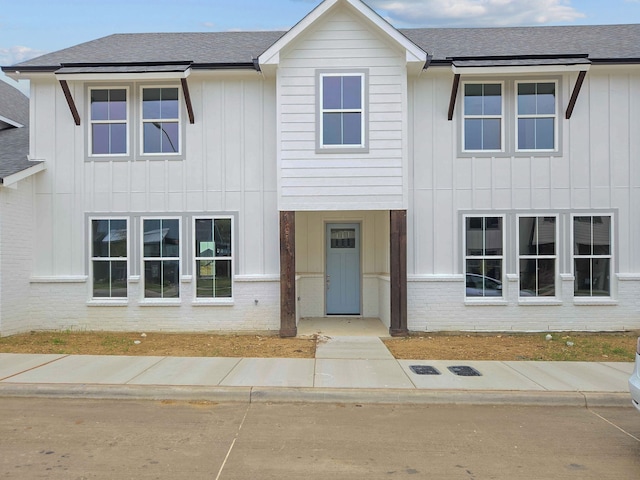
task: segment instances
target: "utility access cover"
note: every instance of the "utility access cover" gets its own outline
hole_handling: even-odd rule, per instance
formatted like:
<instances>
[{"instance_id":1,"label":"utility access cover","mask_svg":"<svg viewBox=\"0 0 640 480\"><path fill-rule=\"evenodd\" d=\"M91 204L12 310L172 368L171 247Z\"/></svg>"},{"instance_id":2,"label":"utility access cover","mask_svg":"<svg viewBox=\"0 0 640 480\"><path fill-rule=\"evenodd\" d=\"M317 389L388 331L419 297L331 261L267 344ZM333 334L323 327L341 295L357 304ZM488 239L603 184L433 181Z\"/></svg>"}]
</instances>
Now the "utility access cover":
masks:
<instances>
[{"instance_id":1,"label":"utility access cover","mask_svg":"<svg viewBox=\"0 0 640 480\"><path fill-rule=\"evenodd\" d=\"M440 375L441 373L435 367L422 365L411 365L410 368L412 371L418 375Z\"/></svg>"},{"instance_id":2,"label":"utility access cover","mask_svg":"<svg viewBox=\"0 0 640 480\"><path fill-rule=\"evenodd\" d=\"M474 376L483 376L480 372L474 368L469 366L449 366L448 369L454 374L460 376L467 376L465 377Z\"/></svg>"}]
</instances>

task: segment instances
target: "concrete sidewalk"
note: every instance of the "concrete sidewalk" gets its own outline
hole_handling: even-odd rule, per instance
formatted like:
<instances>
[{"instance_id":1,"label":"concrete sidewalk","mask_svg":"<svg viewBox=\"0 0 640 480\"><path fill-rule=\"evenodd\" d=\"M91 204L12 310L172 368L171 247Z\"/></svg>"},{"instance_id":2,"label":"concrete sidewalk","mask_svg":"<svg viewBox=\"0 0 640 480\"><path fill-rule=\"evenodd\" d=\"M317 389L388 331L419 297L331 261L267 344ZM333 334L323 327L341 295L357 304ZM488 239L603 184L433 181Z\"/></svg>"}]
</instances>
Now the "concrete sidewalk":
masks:
<instances>
[{"instance_id":1,"label":"concrete sidewalk","mask_svg":"<svg viewBox=\"0 0 640 480\"><path fill-rule=\"evenodd\" d=\"M631 406L627 381L633 370L633 363L588 363L578 362L395 360L378 337L327 337L317 345L316 359L230 358L156 357L116 356L0 354L0 396L30 396L41 395L63 397L198 400L219 401L393 403L434 403L618 406ZM466 376L478 372L479 376Z\"/></svg>"}]
</instances>

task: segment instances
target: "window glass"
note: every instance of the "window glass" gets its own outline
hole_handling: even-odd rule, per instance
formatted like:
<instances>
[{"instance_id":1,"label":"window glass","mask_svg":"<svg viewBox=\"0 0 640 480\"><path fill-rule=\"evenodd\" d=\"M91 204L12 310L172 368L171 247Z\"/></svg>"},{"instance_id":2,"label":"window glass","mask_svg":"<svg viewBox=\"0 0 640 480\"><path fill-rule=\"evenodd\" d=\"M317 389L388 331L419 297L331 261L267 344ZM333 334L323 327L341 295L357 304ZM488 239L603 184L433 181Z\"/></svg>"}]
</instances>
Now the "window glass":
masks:
<instances>
[{"instance_id":1,"label":"window glass","mask_svg":"<svg viewBox=\"0 0 640 480\"><path fill-rule=\"evenodd\" d=\"M364 141L363 122L364 118L363 103L363 75L321 75L322 89L322 98L320 104L322 109L321 116L321 127L322 131L321 138L322 146L362 146Z\"/></svg>"},{"instance_id":2,"label":"window glass","mask_svg":"<svg viewBox=\"0 0 640 480\"><path fill-rule=\"evenodd\" d=\"M164 153L179 153L180 149L179 104L178 88L144 88L142 105L143 115L143 152L151 154Z\"/></svg>"},{"instance_id":3,"label":"window glass","mask_svg":"<svg viewBox=\"0 0 640 480\"><path fill-rule=\"evenodd\" d=\"M91 89L90 96L91 124L90 128L91 140L91 154L96 155L127 154L127 122L126 89Z\"/></svg>"},{"instance_id":4,"label":"window glass","mask_svg":"<svg viewBox=\"0 0 640 480\"><path fill-rule=\"evenodd\" d=\"M553 150L555 146L556 99L555 92L555 83L547 82L545 83L517 83L517 126L518 130L517 145L518 150Z\"/></svg>"},{"instance_id":5,"label":"window glass","mask_svg":"<svg viewBox=\"0 0 640 480\"><path fill-rule=\"evenodd\" d=\"M574 249L574 296L609 296L611 292L610 287L611 265L611 216L596 216L590 217L583 216L574 218L573 227Z\"/></svg>"},{"instance_id":6,"label":"window glass","mask_svg":"<svg viewBox=\"0 0 640 480\"><path fill-rule=\"evenodd\" d=\"M180 250L180 223L178 219L144 219L143 224L143 242L145 285L145 298L179 298Z\"/></svg>"},{"instance_id":7,"label":"window glass","mask_svg":"<svg viewBox=\"0 0 640 480\"><path fill-rule=\"evenodd\" d=\"M92 230L92 293L94 298L127 298L127 220L106 220L92 220L91 226Z\"/></svg>"},{"instance_id":8,"label":"window glass","mask_svg":"<svg viewBox=\"0 0 640 480\"><path fill-rule=\"evenodd\" d=\"M205 219L196 219L195 223L196 281L196 298L232 298L232 223L230 218L207 218Z\"/></svg>"},{"instance_id":9,"label":"window glass","mask_svg":"<svg viewBox=\"0 0 640 480\"><path fill-rule=\"evenodd\" d=\"M519 217L519 251L520 297L539 296L555 296L556 272L556 246L556 217Z\"/></svg>"},{"instance_id":10,"label":"window glass","mask_svg":"<svg viewBox=\"0 0 640 480\"><path fill-rule=\"evenodd\" d=\"M502 297L503 240L502 217L467 217L465 223L465 236L466 240L465 251L465 269L466 297Z\"/></svg>"},{"instance_id":11,"label":"window glass","mask_svg":"<svg viewBox=\"0 0 640 480\"><path fill-rule=\"evenodd\" d=\"M502 84L464 84L464 149L469 150L501 150L502 146Z\"/></svg>"}]
</instances>

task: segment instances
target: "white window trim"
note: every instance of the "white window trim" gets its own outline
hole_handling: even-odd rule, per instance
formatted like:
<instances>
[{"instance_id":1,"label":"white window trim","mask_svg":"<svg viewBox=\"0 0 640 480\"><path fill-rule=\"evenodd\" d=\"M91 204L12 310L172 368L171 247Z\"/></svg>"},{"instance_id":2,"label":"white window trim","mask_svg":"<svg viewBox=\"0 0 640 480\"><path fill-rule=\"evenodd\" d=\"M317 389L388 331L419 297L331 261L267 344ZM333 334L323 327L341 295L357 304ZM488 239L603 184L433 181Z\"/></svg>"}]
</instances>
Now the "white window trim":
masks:
<instances>
[{"instance_id":1,"label":"white window trim","mask_svg":"<svg viewBox=\"0 0 640 480\"><path fill-rule=\"evenodd\" d=\"M130 154L130 127L131 109L130 110L131 101L130 88L126 85L114 86L95 86L89 87L88 102L88 115L89 120L88 143L88 157L92 158L101 157L107 157L111 158L116 157L128 157ZM91 116L91 92L96 90L125 90L126 98L126 117L125 121L126 143L126 153L114 154L93 154L93 124L119 124L123 123L122 120L93 120Z\"/></svg>"},{"instance_id":2,"label":"white window trim","mask_svg":"<svg viewBox=\"0 0 640 480\"><path fill-rule=\"evenodd\" d=\"M168 216L161 215L157 216L145 216L140 218L140 274L141 280L140 297L140 304L153 305L153 304L160 305L181 304L182 298L183 244L182 217L178 216ZM177 257L146 257L144 254L144 224L145 220L178 220L179 242L179 246L178 250L179 254ZM145 273L145 261L174 261L178 259L178 277L179 293L178 297L172 297L168 298L160 297L145 297L146 284Z\"/></svg>"},{"instance_id":3,"label":"white window trim","mask_svg":"<svg viewBox=\"0 0 640 480\"><path fill-rule=\"evenodd\" d=\"M367 108L367 73L363 71L338 71L334 72L318 72L318 109L319 113L318 122L318 130L319 134L318 141L318 149L321 151L351 150L360 151L367 148L367 140L368 136L366 131L367 125L366 117L367 113L366 106ZM361 78L361 109L323 109L324 89L323 91L324 84L323 79L326 77L346 77L349 76L356 76ZM324 144L323 140L324 136L324 113L361 113L361 140L360 144Z\"/></svg>"},{"instance_id":4,"label":"white window trim","mask_svg":"<svg viewBox=\"0 0 640 480\"><path fill-rule=\"evenodd\" d=\"M95 304L108 305L112 304L117 305L128 304L129 300L129 282L131 263L130 261L131 255L130 247L131 243L131 233L129 217L105 216L93 216L88 218L89 258L89 273L88 277L89 291L89 303ZM125 259L127 266L127 297L93 297L93 271L94 261L104 261L108 258L108 261L122 261L122 257L93 257L93 221L100 221L102 220L113 220L120 221L124 220L126 222L127 236L127 240L126 251L127 255Z\"/></svg>"},{"instance_id":5,"label":"white window trim","mask_svg":"<svg viewBox=\"0 0 640 480\"><path fill-rule=\"evenodd\" d=\"M235 277L234 273L235 255L235 230L234 217L231 215L199 215L192 218L193 261L192 266L194 284L193 293L193 303L203 305L226 305L233 304L235 291ZM201 257L197 256L197 249L195 244L196 240L196 220L225 220L227 219L231 220L231 256L227 257ZM197 260L231 260L231 275L232 297L197 297Z\"/></svg>"},{"instance_id":6,"label":"white window trim","mask_svg":"<svg viewBox=\"0 0 640 480\"><path fill-rule=\"evenodd\" d=\"M546 79L524 80L514 81L514 107L515 125L514 144L516 153L535 153L558 152L559 114L559 83L557 79ZM539 84L541 83L553 83L555 86L555 112L553 115L549 114L526 114L520 115L518 112L518 85L523 84ZM518 127L520 118L554 118L554 147L551 149L522 149L518 147L519 133Z\"/></svg>"},{"instance_id":7,"label":"white window trim","mask_svg":"<svg viewBox=\"0 0 640 480\"><path fill-rule=\"evenodd\" d=\"M575 296L575 287L573 293L575 303L582 303L586 304L593 303L611 303L614 299L614 286L615 256L614 233L615 229L614 220L614 215L610 213L601 213L586 212L582 213L571 213L570 236L571 266L571 272L575 280L576 273L575 270L575 259L584 258L607 258L610 260L609 265L609 295L595 296L591 295L587 296ZM609 255L579 255L575 254L574 233L575 232L574 223L576 217L597 217L608 217L610 220L609 239L610 251ZM591 240L593 245L593 232L591 232L592 237Z\"/></svg>"},{"instance_id":8,"label":"white window trim","mask_svg":"<svg viewBox=\"0 0 640 480\"><path fill-rule=\"evenodd\" d=\"M183 142L182 129L183 125L182 102L182 90L181 86L174 84L146 84L139 86L139 97L138 101L139 107L139 155L142 157L154 157L177 156L182 155L183 147ZM178 118L152 119L145 119L143 106L144 102L144 97L143 93L145 89L166 89L173 88L177 89L178 95ZM177 152L154 152L148 153L144 152L144 124L152 122L178 123L178 145L179 147Z\"/></svg>"},{"instance_id":9,"label":"white window trim","mask_svg":"<svg viewBox=\"0 0 640 480\"><path fill-rule=\"evenodd\" d=\"M516 214L516 246L515 251L517 259L516 262L516 269L518 276L518 299L520 303L549 303L558 304L559 298L559 289L561 286L559 272L559 256L558 258L560 221L558 214L547 214L535 212L528 214ZM543 217L553 217L556 221L555 236L554 240L555 248L555 255L521 255L519 250L520 248L520 218L541 218ZM554 285L555 295L551 297L542 296L526 297L520 296L520 259L552 259L555 261L554 270Z\"/></svg>"},{"instance_id":10,"label":"white window trim","mask_svg":"<svg viewBox=\"0 0 640 480\"><path fill-rule=\"evenodd\" d=\"M506 127L505 122L505 111L506 107L505 98L505 81L480 80L476 81L462 81L462 98L461 113L462 117L461 128L461 152L466 154L473 153L485 154L490 153L500 153L505 152L505 131ZM464 108L465 98L465 86L470 84L483 85L489 84L494 85L499 84L501 87L501 115L467 115ZM465 129L466 119L500 119L501 123L500 141L501 147L500 149L465 149Z\"/></svg>"},{"instance_id":11,"label":"white window trim","mask_svg":"<svg viewBox=\"0 0 640 480\"><path fill-rule=\"evenodd\" d=\"M463 248L463 276L464 280L463 284L465 289L464 293L465 303L470 304L478 303L483 304L506 304L506 298L504 288L506 277L505 253L506 249L506 215L502 214L466 214L462 216ZM498 256L488 256L484 255L478 256L474 255L470 256L466 254L467 248L466 243L467 239L466 220L469 218L500 218L502 226L502 255ZM501 268L502 296L466 296L466 289L467 260L484 260L487 259L501 259ZM483 234L483 248L485 239Z\"/></svg>"}]
</instances>

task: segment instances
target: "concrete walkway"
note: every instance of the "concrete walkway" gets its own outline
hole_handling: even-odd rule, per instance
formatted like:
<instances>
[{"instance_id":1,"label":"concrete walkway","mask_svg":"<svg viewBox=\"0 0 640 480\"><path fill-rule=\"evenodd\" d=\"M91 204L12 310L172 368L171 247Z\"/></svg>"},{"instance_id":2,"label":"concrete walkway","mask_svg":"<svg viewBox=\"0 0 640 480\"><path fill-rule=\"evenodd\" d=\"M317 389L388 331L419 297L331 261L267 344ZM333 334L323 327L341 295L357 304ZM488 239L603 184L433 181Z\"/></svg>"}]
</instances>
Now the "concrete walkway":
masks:
<instances>
[{"instance_id":1,"label":"concrete walkway","mask_svg":"<svg viewBox=\"0 0 640 480\"><path fill-rule=\"evenodd\" d=\"M618 406L631 406L627 382L633 370L633 363L590 363L576 362L395 360L378 336L346 337L322 337L314 359L150 357L67 355L0 354L0 396L30 396L41 395L63 397L196 400L227 401L390 403L441 403Z\"/></svg>"}]
</instances>

